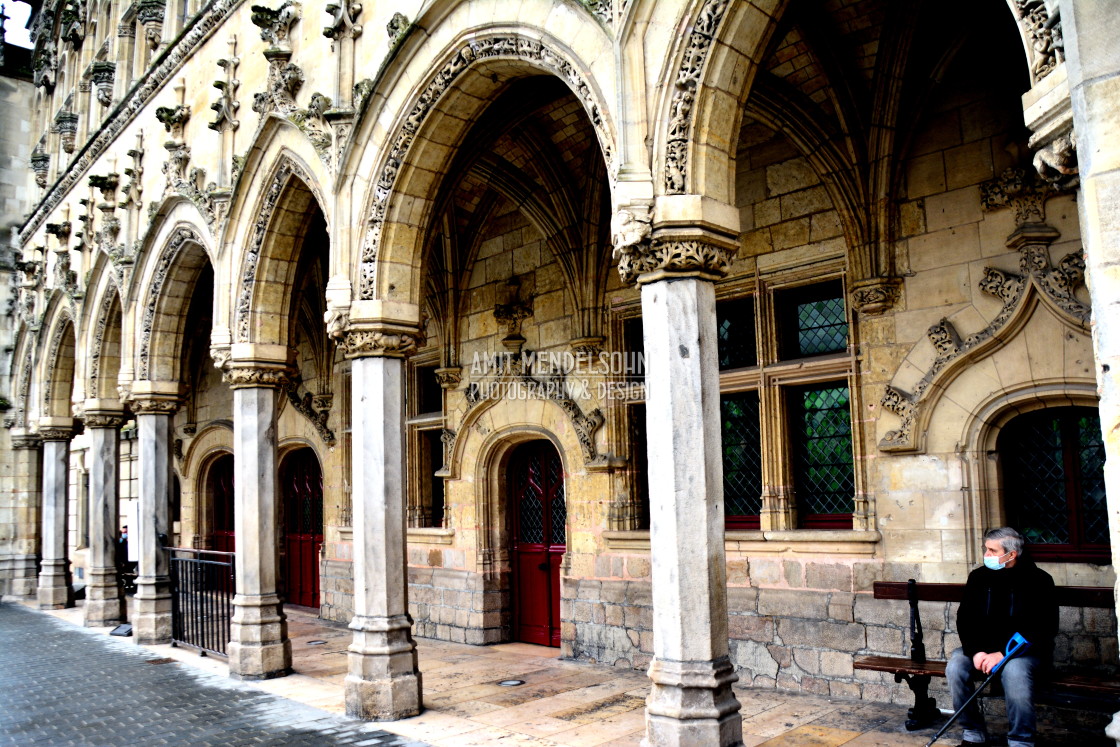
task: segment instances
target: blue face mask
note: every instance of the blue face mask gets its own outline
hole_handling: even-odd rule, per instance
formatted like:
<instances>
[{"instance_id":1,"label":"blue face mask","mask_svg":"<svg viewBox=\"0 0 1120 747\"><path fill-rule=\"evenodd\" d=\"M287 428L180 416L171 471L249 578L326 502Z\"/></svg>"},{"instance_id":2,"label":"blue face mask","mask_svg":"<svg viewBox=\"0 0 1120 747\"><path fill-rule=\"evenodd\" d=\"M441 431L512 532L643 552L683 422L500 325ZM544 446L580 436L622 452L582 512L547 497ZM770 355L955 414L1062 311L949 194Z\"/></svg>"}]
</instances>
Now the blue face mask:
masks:
<instances>
[{"instance_id":1,"label":"blue face mask","mask_svg":"<svg viewBox=\"0 0 1120 747\"><path fill-rule=\"evenodd\" d=\"M1006 563L1000 562L1000 558L1006 556L1006 553L1005 556L985 556L983 560L986 567L992 570L998 570L1006 568Z\"/></svg>"}]
</instances>

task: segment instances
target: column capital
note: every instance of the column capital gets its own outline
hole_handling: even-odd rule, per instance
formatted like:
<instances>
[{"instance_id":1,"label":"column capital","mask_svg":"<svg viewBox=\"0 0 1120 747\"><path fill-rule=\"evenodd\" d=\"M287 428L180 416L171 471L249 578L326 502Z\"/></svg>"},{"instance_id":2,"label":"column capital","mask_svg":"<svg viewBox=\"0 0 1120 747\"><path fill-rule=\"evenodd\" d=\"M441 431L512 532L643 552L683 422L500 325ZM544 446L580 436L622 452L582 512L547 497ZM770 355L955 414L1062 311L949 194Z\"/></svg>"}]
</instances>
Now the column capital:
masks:
<instances>
[{"instance_id":1,"label":"column capital","mask_svg":"<svg viewBox=\"0 0 1120 747\"><path fill-rule=\"evenodd\" d=\"M389 357L402 358L410 356L424 340L424 334L418 327L404 324L380 322L366 323L353 322L339 343L348 359L367 357Z\"/></svg>"},{"instance_id":2,"label":"column capital","mask_svg":"<svg viewBox=\"0 0 1120 747\"><path fill-rule=\"evenodd\" d=\"M902 278L891 276L866 278L853 283L850 294L855 309L864 315L875 315L884 313L898 303L902 293Z\"/></svg>"},{"instance_id":3,"label":"column capital","mask_svg":"<svg viewBox=\"0 0 1120 747\"><path fill-rule=\"evenodd\" d=\"M129 407L135 415L148 414L159 414L170 415L176 412L180 405L179 397L151 396L133 396L129 401Z\"/></svg>"},{"instance_id":4,"label":"column capital","mask_svg":"<svg viewBox=\"0 0 1120 747\"><path fill-rule=\"evenodd\" d=\"M232 389L251 388L283 388L289 381L291 373L288 366L241 365L233 361L223 372L223 379Z\"/></svg>"},{"instance_id":5,"label":"column capital","mask_svg":"<svg viewBox=\"0 0 1120 747\"><path fill-rule=\"evenodd\" d=\"M83 417L83 422L86 427L91 428L110 428L117 429L124 425L127 420L123 411L117 410L95 410L91 411L86 411Z\"/></svg>"},{"instance_id":6,"label":"column capital","mask_svg":"<svg viewBox=\"0 0 1120 747\"><path fill-rule=\"evenodd\" d=\"M46 418L41 420L38 435L42 441L69 441L75 433L76 429L73 419L67 418Z\"/></svg>"},{"instance_id":7,"label":"column capital","mask_svg":"<svg viewBox=\"0 0 1120 747\"><path fill-rule=\"evenodd\" d=\"M41 445L42 439L38 433L31 432L21 429L12 429L10 433L11 447L14 449L36 449Z\"/></svg>"},{"instance_id":8,"label":"column capital","mask_svg":"<svg viewBox=\"0 0 1120 747\"><path fill-rule=\"evenodd\" d=\"M738 247L737 239L701 226L670 226L654 228L652 220L648 213L640 209L621 209L612 217L611 232L614 256L618 259L618 272L625 283L645 284L671 278L692 277L714 281L726 276Z\"/></svg>"}]
</instances>

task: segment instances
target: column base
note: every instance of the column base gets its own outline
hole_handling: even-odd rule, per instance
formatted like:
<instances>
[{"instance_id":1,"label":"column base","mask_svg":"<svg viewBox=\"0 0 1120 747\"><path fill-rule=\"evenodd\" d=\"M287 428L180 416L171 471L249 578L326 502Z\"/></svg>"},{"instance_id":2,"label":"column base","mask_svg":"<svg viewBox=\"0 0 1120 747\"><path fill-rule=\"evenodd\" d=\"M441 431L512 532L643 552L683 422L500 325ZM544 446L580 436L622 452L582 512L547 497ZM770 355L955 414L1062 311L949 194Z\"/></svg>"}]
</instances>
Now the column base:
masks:
<instances>
[{"instance_id":1,"label":"column base","mask_svg":"<svg viewBox=\"0 0 1120 747\"><path fill-rule=\"evenodd\" d=\"M286 676L292 672L291 643L287 636L286 619L281 610L278 596L271 594L257 597L238 595L234 597L231 624L231 638L227 650L231 678L242 680L262 680Z\"/></svg>"},{"instance_id":2,"label":"column base","mask_svg":"<svg viewBox=\"0 0 1120 747\"><path fill-rule=\"evenodd\" d=\"M86 589L86 604L84 610L84 626L89 627L105 627L118 625L124 621L124 601L118 584L115 568L91 568L89 584Z\"/></svg>"},{"instance_id":3,"label":"column base","mask_svg":"<svg viewBox=\"0 0 1120 747\"><path fill-rule=\"evenodd\" d=\"M168 643L172 640L172 604L168 579L139 578L136 589L133 627L135 644L148 645Z\"/></svg>"},{"instance_id":4,"label":"column base","mask_svg":"<svg viewBox=\"0 0 1120 747\"><path fill-rule=\"evenodd\" d=\"M74 606L74 593L67 570L68 561L64 559L60 560L43 560L38 580L37 593L39 609L62 609Z\"/></svg>"},{"instance_id":5,"label":"column base","mask_svg":"<svg viewBox=\"0 0 1120 747\"><path fill-rule=\"evenodd\" d=\"M397 720L418 715L422 710L422 677L419 670L415 644L411 636L412 620L407 614L389 617L355 617L349 627L355 632L348 656L348 674L345 680L344 689L347 715L367 721L384 721Z\"/></svg>"},{"instance_id":6,"label":"column base","mask_svg":"<svg viewBox=\"0 0 1120 747\"><path fill-rule=\"evenodd\" d=\"M739 704L730 686L738 679L727 656L711 661L680 662L655 659L650 665L649 676L653 684L647 702L646 717L647 731L642 743L643 747L664 747L702 744L726 746L742 744L742 724Z\"/></svg>"},{"instance_id":7,"label":"column base","mask_svg":"<svg viewBox=\"0 0 1120 747\"><path fill-rule=\"evenodd\" d=\"M26 597L36 595L38 582L37 577L38 557L33 555L15 555L10 558L8 562L10 570L10 581L7 593L17 596Z\"/></svg>"}]
</instances>

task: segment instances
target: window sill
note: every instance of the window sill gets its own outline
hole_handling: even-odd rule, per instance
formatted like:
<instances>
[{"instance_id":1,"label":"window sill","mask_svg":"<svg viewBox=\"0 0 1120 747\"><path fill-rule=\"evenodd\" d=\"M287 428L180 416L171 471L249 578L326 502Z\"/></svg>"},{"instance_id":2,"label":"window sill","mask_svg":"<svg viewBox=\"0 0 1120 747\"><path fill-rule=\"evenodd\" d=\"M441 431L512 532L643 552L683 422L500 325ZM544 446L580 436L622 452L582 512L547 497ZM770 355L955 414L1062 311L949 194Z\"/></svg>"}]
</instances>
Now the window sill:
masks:
<instances>
[{"instance_id":1,"label":"window sill","mask_svg":"<svg viewBox=\"0 0 1120 747\"><path fill-rule=\"evenodd\" d=\"M882 539L879 531L835 530L808 530L754 531L733 530L725 532L725 552L778 553L792 552L819 555L823 554L870 555L874 553L876 544ZM648 552L650 548L649 530L641 531L607 531L602 534L607 550Z\"/></svg>"}]
</instances>

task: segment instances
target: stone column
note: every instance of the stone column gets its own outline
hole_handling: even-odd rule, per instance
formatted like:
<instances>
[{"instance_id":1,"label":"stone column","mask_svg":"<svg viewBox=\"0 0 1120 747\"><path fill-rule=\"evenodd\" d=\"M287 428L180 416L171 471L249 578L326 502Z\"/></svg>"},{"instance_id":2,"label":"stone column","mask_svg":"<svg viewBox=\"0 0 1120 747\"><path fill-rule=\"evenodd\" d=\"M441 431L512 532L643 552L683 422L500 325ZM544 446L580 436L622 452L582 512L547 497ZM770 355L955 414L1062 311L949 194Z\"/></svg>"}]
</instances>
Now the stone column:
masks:
<instances>
[{"instance_id":1,"label":"stone column","mask_svg":"<svg viewBox=\"0 0 1120 747\"><path fill-rule=\"evenodd\" d=\"M231 640L228 646L230 676L237 679L256 680L285 676L291 672L291 644L287 636L286 620L277 591L279 570L277 511L277 389L285 380L284 368L234 367L226 372L226 378L233 389L234 399L235 508L234 523L237 546L235 561L236 592L231 622Z\"/></svg>"},{"instance_id":2,"label":"stone column","mask_svg":"<svg viewBox=\"0 0 1120 747\"><path fill-rule=\"evenodd\" d=\"M38 435L22 430L13 429L11 434L15 515L14 519L13 554L10 560L12 574L10 590L13 595L30 596L36 592L38 560L40 548L41 512L40 491L42 480L40 454L41 439Z\"/></svg>"},{"instance_id":3,"label":"stone column","mask_svg":"<svg viewBox=\"0 0 1120 747\"><path fill-rule=\"evenodd\" d=\"M171 641L171 600L168 553L164 548L169 536L169 501L172 471L171 454L171 419L178 406L178 399L153 397L132 399L131 407L136 417L138 438L137 465L139 474L138 491L139 495L138 522L135 533L138 550L138 560L134 615L134 638L137 645L167 643Z\"/></svg>"},{"instance_id":4,"label":"stone column","mask_svg":"<svg viewBox=\"0 0 1120 747\"><path fill-rule=\"evenodd\" d=\"M1064 142L1076 144L1076 159L1072 164L1053 157L1070 154L1067 149L1051 146L1039 153L1044 168L1051 163L1080 171L1080 192L1077 200L1093 318L1093 339L1100 404L1099 409L1106 454L1104 473L1114 567L1120 563L1120 213L1116 210L1120 202L1120 98L1120 49L1114 41L1120 33L1120 20L1114 3L1103 0L1060 0L1060 20L1065 47L1074 136ZM1106 731L1120 746L1120 712Z\"/></svg>"},{"instance_id":5,"label":"stone column","mask_svg":"<svg viewBox=\"0 0 1120 747\"><path fill-rule=\"evenodd\" d=\"M408 607L406 528L404 404L404 356L415 347L414 329L349 331L345 343L348 356L352 358L352 441L354 617L349 627L353 630L345 688L346 714L366 720L394 720L417 715L422 709L422 685Z\"/></svg>"},{"instance_id":6,"label":"stone column","mask_svg":"<svg viewBox=\"0 0 1120 747\"><path fill-rule=\"evenodd\" d=\"M652 686L646 709L646 745L733 745L742 743L740 706L730 687L737 679L729 658L716 314L713 281L726 273L736 243L700 230L651 238L649 224L626 210L616 214L611 230L623 280L641 285L646 371L647 442L651 525L653 618L655 655L648 672Z\"/></svg>"},{"instance_id":7,"label":"stone column","mask_svg":"<svg viewBox=\"0 0 1120 747\"><path fill-rule=\"evenodd\" d=\"M43 442L42 558L38 580L38 600L40 609L59 609L74 606L74 594L72 586L68 553L68 494L69 444L73 431L72 427L54 425L41 428L39 434Z\"/></svg>"},{"instance_id":8,"label":"stone column","mask_svg":"<svg viewBox=\"0 0 1120 747\"><path fill-rule=\"evenodd\" d=\"M117 576L116 557L119 511L119 462L120 428L125 422L121 411L94 411L86 410L84 421L90 441L89 540L89 580L86 592L85 625L89 627L116 626L125 620L124 597Z\"/></svg>"}]
</instances>

